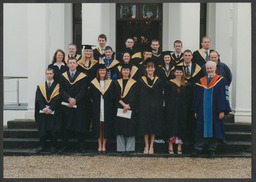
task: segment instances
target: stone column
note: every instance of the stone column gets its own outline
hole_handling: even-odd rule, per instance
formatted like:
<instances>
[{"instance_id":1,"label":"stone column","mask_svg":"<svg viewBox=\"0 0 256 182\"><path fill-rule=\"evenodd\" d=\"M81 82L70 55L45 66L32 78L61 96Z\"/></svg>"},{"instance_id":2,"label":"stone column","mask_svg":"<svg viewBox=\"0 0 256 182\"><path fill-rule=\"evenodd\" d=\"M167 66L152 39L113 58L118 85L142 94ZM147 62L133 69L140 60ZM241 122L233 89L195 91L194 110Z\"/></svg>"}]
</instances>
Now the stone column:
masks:
<instances>
[{"instance_id":1,"label":"stone column","mask_svg":"<svg viewBox=\"0 0 256 182\"><path fill-rule=\"evenodd\" d=\"M164 3L163 6L163 50L174 50L173 46L173 42L178 39L182 41L183 43L183 50L187 49L191 49L193 51L198 49L199 47L200 24L200 3Z\"/></svg>"},{"instance_id":2,"label":"stone column","mask_svg":"<svg viewBox=\"0 0 256 182\"><path fill-rule=\"evenodd\" d=\"M28 68L28 110L25 114L25 118L31 119L34 118L35 93L37 85L45 80L45 71L47 64L49 61L49 26L48 21L47 4L28 4L27 6L28 30Z\"/></svg>"},{"instance_id":3,"label":"stone column","mask_svg":"<svg viewBox=\"0 0 256 182\"><path fill-rule=\"evenodd\" d=\"M232 56L233 60L232 66L233 74L233 81L232 86L233 94L232 103L232 107L235 117L235 122L251 122L251 104L252 100L251 93L251 70L252 72L251 63L251 7L251 3L234 3L233 14L232 12L233 20L233 36L232 40L233 50Z\"/></svg>"},{"instance_id":4,"label":"stone column","mask_svg":"<svg viewBox=\"0 0 256 182\"><path fill-rule=\"evenodd\" d=\"M85 44L92 44L98 46L98 42L97 41L98 35L102 34L106 35L108 40L107 45L110 45L115 51L116 47L116 4L114 3L83 3L82 6L82 43Z\"/></svg>"}]
</instances>

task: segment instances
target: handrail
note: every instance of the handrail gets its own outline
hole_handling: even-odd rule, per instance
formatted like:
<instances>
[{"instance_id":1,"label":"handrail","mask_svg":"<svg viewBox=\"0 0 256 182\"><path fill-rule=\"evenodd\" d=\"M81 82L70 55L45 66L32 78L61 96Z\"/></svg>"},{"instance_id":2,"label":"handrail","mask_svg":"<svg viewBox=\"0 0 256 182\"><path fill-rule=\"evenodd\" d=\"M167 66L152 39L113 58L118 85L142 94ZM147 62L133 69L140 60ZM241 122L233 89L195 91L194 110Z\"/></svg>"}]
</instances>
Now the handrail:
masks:
<instances>
[{"instance_id":1,"label":"handrail","mask_svg":"<svg viewBox=\"0 0 256 182\"><path fill-rule=\"evenodd\" d=\"M21 77L11 76L4 76L4 79L25 79L29 77L19 76Z\"/></svg>"}]
</instances>

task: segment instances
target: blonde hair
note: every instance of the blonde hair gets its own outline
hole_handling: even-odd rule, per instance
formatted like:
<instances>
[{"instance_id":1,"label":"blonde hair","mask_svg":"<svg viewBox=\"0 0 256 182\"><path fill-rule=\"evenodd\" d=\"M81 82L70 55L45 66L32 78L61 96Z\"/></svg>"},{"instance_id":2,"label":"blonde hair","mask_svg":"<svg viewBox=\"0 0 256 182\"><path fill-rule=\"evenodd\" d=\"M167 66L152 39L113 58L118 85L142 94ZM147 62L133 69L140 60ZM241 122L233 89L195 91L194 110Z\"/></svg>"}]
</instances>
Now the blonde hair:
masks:
<instances>
[{"instance_id":1,"label":"blonde hair","mask_svg":"<svg viewBox=\"0 0 256 182\"><path fill-rule=\"evenodd\" d=\"M86 49L84 49L83 52L81 60L82 65L83 64L85 64L86 58L85 53ZM92 55L91 53L91 57L88 59L91 61L97 61L94 59L93 52L90 48Z\"/></svg>"}]
</instances>

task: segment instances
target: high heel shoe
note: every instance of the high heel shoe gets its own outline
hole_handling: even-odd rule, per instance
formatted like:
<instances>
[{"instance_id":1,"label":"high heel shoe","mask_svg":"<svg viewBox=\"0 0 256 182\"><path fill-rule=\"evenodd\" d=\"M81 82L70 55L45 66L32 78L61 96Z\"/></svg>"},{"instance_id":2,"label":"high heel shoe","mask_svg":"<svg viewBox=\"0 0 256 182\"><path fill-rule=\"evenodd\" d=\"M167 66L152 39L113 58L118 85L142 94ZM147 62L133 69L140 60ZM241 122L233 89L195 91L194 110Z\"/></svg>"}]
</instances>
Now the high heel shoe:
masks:
<instances>
[{"instance_id":1,"label":"high heel shoe","mask_svg":"<svg viewBox=\"0 0 256 182\"><path fill-rule=\"evenodd\" d=\"M146 147L144 147L144 152L142 153L146 154L150 154L149 153L146 149Z\"/></svg>"},{"instance_id":2,"label":"high heel shoe","mask_svg":"<svg viewBox=\"0 0 256 182\"><path fill-rule=\"evenodd\" d=\"M151 148L149 152L149 154L154 154L154 148Z\"/></svg>"}]
</instances>

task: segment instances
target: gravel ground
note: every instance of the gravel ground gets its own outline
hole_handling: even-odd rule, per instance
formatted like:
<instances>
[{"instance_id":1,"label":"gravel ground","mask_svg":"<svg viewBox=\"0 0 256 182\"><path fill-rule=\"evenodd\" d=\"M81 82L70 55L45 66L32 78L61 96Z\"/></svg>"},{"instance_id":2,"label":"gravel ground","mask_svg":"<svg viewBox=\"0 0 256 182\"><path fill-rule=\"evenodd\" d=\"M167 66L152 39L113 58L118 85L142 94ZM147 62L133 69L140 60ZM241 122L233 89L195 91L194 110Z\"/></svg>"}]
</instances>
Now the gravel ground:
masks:
<instances>
[{"instance_id":1,"label":"gravel ground","mask_svg":"<svg viewBox=\"0 0 256 182\"><path fill-rule=\"evenodd\" d=\"M57 156L18 156L4 157L4 178L251 178L251 158L216 158L212 159L202 158L190 158L186 157L182 158L174 158L176 157L168 158L146 157L124 157L102 156Z\"/></svg>"}]
</instances>

